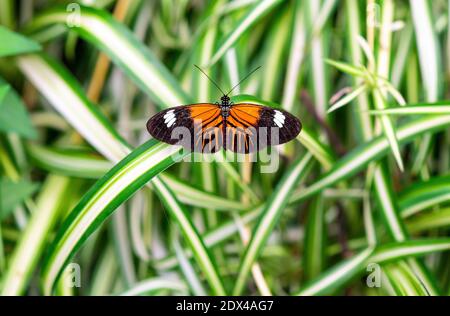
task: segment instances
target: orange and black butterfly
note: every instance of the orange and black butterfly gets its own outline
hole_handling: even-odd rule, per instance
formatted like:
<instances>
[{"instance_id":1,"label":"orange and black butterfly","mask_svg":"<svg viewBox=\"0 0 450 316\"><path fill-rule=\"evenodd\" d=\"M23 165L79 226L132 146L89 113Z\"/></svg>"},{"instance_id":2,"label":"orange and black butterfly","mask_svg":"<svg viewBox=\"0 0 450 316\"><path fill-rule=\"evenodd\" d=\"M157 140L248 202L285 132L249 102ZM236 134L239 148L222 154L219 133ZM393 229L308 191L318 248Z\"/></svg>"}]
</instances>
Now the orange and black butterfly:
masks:
<instances>
[{"instance_id":1,"label":"orange and black butterfly","mask_svg":"<svg viewBox=\"0 0 450 316\"><path fill-rule=\"evenodd\" d=\"M296 117L286 111L249 103L241 103L233 104L228 96L237 85L231 89L230 93L225 94L212 79L196 66L210 79L223 94L220 103L202 103L173 107L160 112L148 120L147 129L153 137L168 144L181 145L191 152L214 153L222 148L238 153L247 154L261 150L268 146L282 144L294 139L300 132L302 125ZM241 82L258 68L245 77Z\"/></svg>"}]
</instances>

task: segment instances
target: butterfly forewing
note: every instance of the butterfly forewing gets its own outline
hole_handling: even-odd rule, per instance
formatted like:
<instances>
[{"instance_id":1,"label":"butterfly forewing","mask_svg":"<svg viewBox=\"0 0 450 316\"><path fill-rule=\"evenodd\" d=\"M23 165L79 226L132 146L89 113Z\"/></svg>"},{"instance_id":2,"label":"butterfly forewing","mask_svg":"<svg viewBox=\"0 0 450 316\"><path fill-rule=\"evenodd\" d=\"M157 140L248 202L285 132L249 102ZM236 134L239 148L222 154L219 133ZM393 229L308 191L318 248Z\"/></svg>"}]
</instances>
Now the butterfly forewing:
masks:
<instances>
[{"instance_id":1,"label":"butterfly forewing","mask_svg":"<svg viewBox=\"0 0 450 316\"><path fill-rule=\"evenodd\" d=\"M230 114L227 120L225 148L234 152L241 153L249 153L261 150L268 146L282 144L291 140L297 136L301 129L301 123L296 117L285 111L271 108L254 104L240 103L232 106L230 110Z\"/></svg>"},{"instance_id":2,"label":"butterfly forewing","mask_svg":"<svg viewBox=\"0 0 450 316\"><path fill-rule=\"evenodd\" d=\"M189 151L208 153L213 153L220 149L222 145L221 128L223 121L219 105L208 103L197 104L175 107L160 112L151 118L147 123L147 129L152 136L161 141L174 145L181 145Z\"/></svg>"}]
</instances>

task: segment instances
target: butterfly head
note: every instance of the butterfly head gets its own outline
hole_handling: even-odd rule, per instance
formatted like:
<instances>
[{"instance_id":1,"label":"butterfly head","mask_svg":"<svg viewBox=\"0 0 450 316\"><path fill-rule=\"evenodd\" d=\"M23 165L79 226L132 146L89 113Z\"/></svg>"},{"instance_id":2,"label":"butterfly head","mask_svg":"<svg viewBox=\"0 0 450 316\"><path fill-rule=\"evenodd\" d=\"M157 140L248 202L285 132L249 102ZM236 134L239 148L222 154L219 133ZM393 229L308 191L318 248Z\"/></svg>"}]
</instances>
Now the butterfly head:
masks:
<instances>
[{"instance_id":1,"label":"butterfly head","mask_svg":"<svg viewBox=\"0 0 450 316\"><path fill-rule=\"evenodd\" d=\"M230 98L226 95L223 95L221 98L221 105L224 106L228 106L230 102Z\"/></svg>"}]
</instances>

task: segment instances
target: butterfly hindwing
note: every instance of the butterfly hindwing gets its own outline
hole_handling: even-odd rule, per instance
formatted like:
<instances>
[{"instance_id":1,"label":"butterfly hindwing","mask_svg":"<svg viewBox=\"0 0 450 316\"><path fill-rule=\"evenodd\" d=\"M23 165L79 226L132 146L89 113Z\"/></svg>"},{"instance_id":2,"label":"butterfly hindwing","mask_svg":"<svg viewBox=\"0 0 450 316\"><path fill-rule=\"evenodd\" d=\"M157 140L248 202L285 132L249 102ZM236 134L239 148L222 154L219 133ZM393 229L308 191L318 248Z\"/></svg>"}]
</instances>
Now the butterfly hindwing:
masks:
<instances>
[{"instance_id":1,"label":"butterfly hindwing","mask_svg":"<svg viewBox=\"0 0 450 316\"><path fill-rule=\"evenodd\" d=\"M301 123L295 116L283 110L253 104L243 103L232 105L230 110L230 114L227 120L226 142L225 148L234 152L241 153L249 153L261 150L268 146L282 144L291 140L297 136L301 129Z\"/></svg>"},{"instance_id":2,"label":"butterfly hindwing","mask_svg":"<svg viewBox=\"0 0 450 316\"><path fill-rule=\"evenodd\" d=\"M197 152L212 153L220 149L222 145L221 138L221 124L223 124L220 108L218 105L209 103L201 103L197 104L175 107L159 112L147 122L147 128L150 134L155 138L161 141L174 145L176 144L181 145L188 150Z\"/></svg>"}]
</instances>

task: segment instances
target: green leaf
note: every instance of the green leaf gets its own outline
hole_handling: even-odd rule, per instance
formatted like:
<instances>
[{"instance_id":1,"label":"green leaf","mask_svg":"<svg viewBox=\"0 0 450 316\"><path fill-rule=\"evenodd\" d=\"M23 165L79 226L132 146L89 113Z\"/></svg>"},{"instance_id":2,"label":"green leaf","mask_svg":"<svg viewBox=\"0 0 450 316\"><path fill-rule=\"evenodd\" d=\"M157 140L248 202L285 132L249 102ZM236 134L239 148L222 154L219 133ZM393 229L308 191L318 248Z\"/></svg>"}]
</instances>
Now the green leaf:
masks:
<instances>
[{"instance_id":1,"label":"green leaf","mask_svg":"<svg viewBox=\"0 0 450 316\"><path fill-rule=\"evenodd\" d=\"M387 290L389 291L391 295L406 296L425 296L430 295L428 291L418 277L408 266L405 262L398 262L390 265L386 265L382 271L386 276L385 280L389 282L389 286L386 285Z\"/></svg>"},{"instance_id":2,"label":"green leaf","mask_svg":"<svg viewBox=\"0 0 450 316\"><path fill-rule=\"evenodd\" d=\"M257 2L249 11L233 28L231 32L227 34L217 50L207 65L209 67L213 66L226 52L242 35L243 33L247 31L260 19L270 12L275 6L281 2L280 0L263 0Z\"/></svg>"},{"instance_id":3,"label":"green leaf","mask_svg":"<svg viewBox=\"0 0 450 316\"><path fill-rule=\"evenodd\" d=\"M419 58L421 73L423 80L423 85L425 89L427 103L436 101L439 95L439 91L442 87L441 76L440 74L442 69L439 43L438 38L433 21L435 20L431 11L430 2L423 0L410 0L410 4L412 19L414 26L416 42Z\"/></svg>"},{"instance_id":4,"label":"green leaf","mask_svg":"<svg viewBox=\"0 0 450 316\"><path fill-rule=\"evenodd\" d=\"M0 219L3 219L7 217L13 209L26 199L30 197L34 193L35 193L39 186L37 183L33 183L25 180L20 180L17 182L4 178L0 178Z\"/></svg>"},{"instance_id":5,"label":"green leaf","mask_svg":"<svg viewBox=\"0 0 450 316\"><path fill-rule=\"evenodd\" d=\"M367 73L363 67L359 66L354 66L350 64L338 61L330 60L332 59L325 59L325 62L330 65L333 66L339 70L346 73L356 77L364 77L368 74Z\"/></svg>"},{"instance_id":6,"label":"green leaf","mask_svg":"<svg viewBox=\"0 0 450 316\"><path fill-rule=\"evenodd\" d=\"M450 201L450 176L444 176L440 177L435 177L431 178L427 181L419 181L408 187L401 192L399 206L402 210L401 216L406 218L433 206Z\"/></svg>"},{"instance_id":7,"label":"green leaf","mask_svg":"<svg viewBox=\"0 0 450 316\"><path fill-rule=\"evenodd\" d=\"M327 113L330 113L351 102L367 89L366 86L363 85L350 93L335 103L328 109Z\"/></svg>"},{"instance_id":8,"label":"green leaf","mask_svg":"<svg viewBox=\"0 0 450 316\"><path fill-rule=\"evenodd\" d=\"M264 60L259 62L264 66L259 70L260 82L260 95L263 99L270 100L275 100L279 94L281 88L283 72L283 68L278 66L284 61L286 57L287 45L289 40L292 17L293 5L290 4L283 7L284 8L275 14L274 22L267 33L265 43L263 59ZM287 108L287 101L283 100L281 103L283 108ZM297 67L298 72L300 67Z\"/></svg>"},{"instance_id":9,"label":"green leaf","mask_svg":"<svg viewBox=\"0 0 450 316\"><path fill-rule=\"evenodd\" d=\"M52 172L64 174L68 176L84 178L90 178L97 179L101 177L113 167L113 163L104 159L93 152L84 151L84 152L77 149L61 148L46 147L31 143L26 145L26 150L37 166Z\"/></svg>"},{"instance_id":10,"label":"green leaf","mask_svg":"<svg viewBox=\"0 0 450 316\"><path fill-rule=\"evenodd\" d=\"M132 296L147 295L152 292L159 290L168 290L178 294L185 294L187 292L187 288L185 284L178 282L168 280L161 278L153 278L140 282L131 288L124 292L119 294L121 296Z\"/></svg>"},{"instance_id":11,"label":"green leaf","mask_svg":"<svg viewBox=\"0 0 450 316\"><path fill-rule=\"evenodd\" d=\"M144 91L162 108L191 103L190 97L183 91L173 75L168 70L143 43L138 40L134 34L110 15L104 11L88 7L80 6L80 24L76 27L70 29L72 30L104 52ZM32 24L28 26L27 30L34 36L39 35L39 31L45 30L49 27L61 24L65 27L68 27L67 20L72 12L68 12L65 7L59 7L48 11L34 20Z\"/></svg>"},{"instance_id":12,"label":"green leaf","mask_svg":"<svg viewBox=\"0 0 450 316\"><path fill-rule=\"evenodd\" d=\"M304 249L303 257L305 258L304 271L305 280L311 280L320 274L324 268L325 264L325 254L326 244L325 240L326 236L325 229L325 210L326 210L323 197L316 197L313 201L311 206L308 211L308 218L305 226Z\"/></svg>"},{"instance_id":13,"label":"green leaf","mask_svg":"<svg viewBox=\"0 0 450 316\"><path fill-rule=\"evenodd\" d=\"M382 245L377 248L370 259L374 262L381 263L396 261L403 258L423 256L435 252L446 251L450 249L450 238L443 238L441 239L433 239L413 240L402 242L391 243Z\"/></svg>"},{"instance_id":14,"label":"green leaf","mask_svg":"<svg viewBox=\"0 0 450 316\"><path fill-rule=\"evenodd\" d=\"M438 228L444 228L450 226L450 208L444 208L433 212L419 215L412 218L407 221L406 224L409 232L414 233L420 233L426 230L430 230Z\"/></svg>"},{"instance_id":15,"label":"green leaf","mask_svg":"<svg viewBox=\"0 0 450 316\"><path fill-rule=\"evenodd\" d=\"M241 261L238 275L236 279L236 283L233 291L233 295L240 295L245 285L246 280L253 264L262 250L268 238L278 221L284 209L288 202L290 195L303 174L311 162L311 154L304 157L299 157L286 172L269 198L264 208L262 215L253 232L252 237L244 253L244 256Z\"/></svg>"},{"instance_id":16,"label":"green leaf","mask_svg":"<svg viewBox=\"0 0 450 316\"><path fill-rule=\"evenodd\" d=\"M442 60L440 44L438 39L439 35L436 30L433 22L435 18L432 11L430 2L424 0L410 1L410 7L412 19L414 27L415 40L419 57L418 60L420 67L420 72L421 80L425 94L425 102L436 102L443 90L442 69L443 65ZM413 173L417 173L425 165L427 154L431 151L432 143L430 135L426 135L418 147L413 169Z\"/></svg>"},{"instance_id":17,"label":"green leaf","mask_svg":"<svg viewBox=\"0 0 450 316\"><path fill-rule=\"evenodd\" d=\"M12 56L21 54L28 53L36 52L41 50L41 46L36 42L25 37L17 33L11 31L3 26L0 25L0 43L2 43L0 46L0 57Z\"/></svg>"},{"instance_id":18,"label":"green leaf","mask_svg":"<svg viewBox=\"0 0 450 316\"><path fill-rule=\"evenodd\" d=\"M439 114L446 115L450 115L450 103L445 103L439 102L441 103L435 103L435 105L432 104L428 105L417 106L413 105L409 105L405 107L399 107L389 108L381 110L372 110L368 112L375 115L419 115L417 114L434 115Z\"/></svg>"},{"instance_id":19,"label":"green leaf","mask_svg":"<svg viewBox=\"0 0 450 316\"><path fill-rule=\"evenodd\" d=\"M403 161L401 155L395 128L392 121L390 117L386 116L381 116L380 118L384 133L389 141L390 147L398 166L401 171L404 171L404 166ZM386 108L386 104L385 99L382 94L378 89L374 89L372 92L374 99L374 104L377 109L382 109Z\"/></svg>"},{"instance_id":20,"label":"green leaf","mask_svg":"<svg viewBox=\"0 0 450 316\"><path fill-rule=\"evenodd\" d=\"M308 284L302 289L294 294L296 295L305 296L329 294L345 285L350 280L358 274L365 268L367 261L370 257L373 251L373 248L369 248L342 262L322 274L316 279Z\"/></svg>"},{"instance_id":21,"label":"green leaf","mask_svg":"<svg viewBox=\"0 0 450 316\"><path fill-rule=\"evenodd\" d=\"M36 206L23 233L21 235L17 245L15 248L9 263L10 267L4 277L2 285L2 295L22 295L26 285L42 254L50 233L54 225L62 214L61 212L66 202L66 196L70 183L70 179L59 176L50 175L46 180L38 196Z\"/></svg>"},{"instance_id":22,"label":"green leaf","mask_svg":"<svg viewBox=\"0 0 450 316\"><path fill-rule=\"evenodd\" d=\"M379 136L370 141L362 144L355 148L346 155L340 159L333 165L332 169L325 173L313 183L301 191L295 194L292 198L292 202L298 202L307 198L334 184L339 181L347 179L364 168L371 162L377 161L386 155L389 149L389 143L384 136ZM450 124L450 116L432 115L411 120L407 123L402 125L397 128L397 136L400 144L405 144L410 142L414 139L427 133L434 133L446 129Z\"/></svg>"},{"instance_id":23,"label":"green leaf","mask_svg":"<svg viewBox=\"0 0 450 316\"><path fill-rule=\"evenodd\" d=\"M35 130L33 127L27 111L25 106L22 102L18 95L13 91L9 85L0 85L0 131L11 133L16 133L24 137L34 139L37 135Z\"/></svg>"},{"instance_id":24,"label":"green leaf","mask_svg":"<svg viewBox=\"0 0 450 316\"><path fill-rule=\"evenodd\" d=\"M370 247L360 252L356 255L338 264L322 274L317 278L309 283L302 289L294 294L296 295L326 295L344 287L347 283L365 270L371 262L380 264L397 261L405 258L422 256L431 253L450 250L450 239L429 239L410 241L391 243L380 246L374 249ZM396 273L394 278L397 280L404 278L408 274L411 278L411 282L419 283L417 277L406 264L402 263L404 271ZM423 284L421 286L423 291Z\"/></svg>"}]
</instances>

